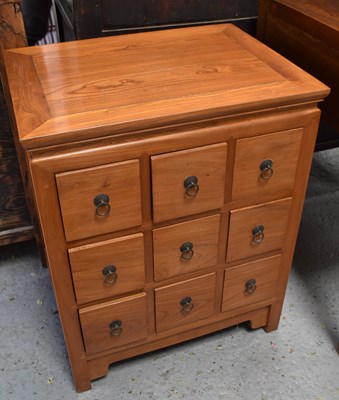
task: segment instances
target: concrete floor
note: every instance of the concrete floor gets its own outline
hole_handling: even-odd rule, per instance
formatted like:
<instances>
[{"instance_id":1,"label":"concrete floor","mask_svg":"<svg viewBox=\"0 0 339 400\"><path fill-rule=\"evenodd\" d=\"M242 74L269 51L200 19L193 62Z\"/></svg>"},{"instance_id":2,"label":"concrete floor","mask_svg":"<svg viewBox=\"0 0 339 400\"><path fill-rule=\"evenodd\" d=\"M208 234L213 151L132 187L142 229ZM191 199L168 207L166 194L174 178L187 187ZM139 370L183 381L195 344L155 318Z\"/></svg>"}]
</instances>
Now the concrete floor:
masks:
<instances>
[{"instance_id":1,"label":"concrete floor","mask_svg":"<svg viewBox=\"0 0 339 400\"><path fill-rule=\"evenodd\" d=\"M335 350L338 346L339 334L339 148L315 154L306 202L281 322L278 331L267 334L261 329L249 332L242 325L164 350L112 365L107 376L94 382L92 391L80 394L75 393L60 325L47 270L42 268L33 242L0 248L0 400L25 400L36 399L47 400L76 399L87 400L162 399L214 400L223 399L238 400L339 400L339 356Z\"/></svg>"}]
</instances>

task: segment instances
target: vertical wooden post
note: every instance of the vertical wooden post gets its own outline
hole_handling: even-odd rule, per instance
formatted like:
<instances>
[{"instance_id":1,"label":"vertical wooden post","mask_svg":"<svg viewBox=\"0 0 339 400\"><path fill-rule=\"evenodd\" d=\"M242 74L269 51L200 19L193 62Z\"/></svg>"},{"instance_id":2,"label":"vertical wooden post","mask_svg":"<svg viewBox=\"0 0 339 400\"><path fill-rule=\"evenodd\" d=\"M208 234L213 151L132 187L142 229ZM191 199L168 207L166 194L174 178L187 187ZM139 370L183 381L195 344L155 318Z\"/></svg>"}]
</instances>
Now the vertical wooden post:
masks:
<instances>
[{"instance_id":1,"label":"vertical wooden post","mask_svg":"<svg viewBox=\"0 0 339 400\"><path fill-rule=\"evenodd\" d=\"M266 0L259 0L258 10L258 14L257 27L256 36L258 40L263 41L264 39L266 27L266 15L268 11L268 1Z\"/></svg>"}]
</instances>

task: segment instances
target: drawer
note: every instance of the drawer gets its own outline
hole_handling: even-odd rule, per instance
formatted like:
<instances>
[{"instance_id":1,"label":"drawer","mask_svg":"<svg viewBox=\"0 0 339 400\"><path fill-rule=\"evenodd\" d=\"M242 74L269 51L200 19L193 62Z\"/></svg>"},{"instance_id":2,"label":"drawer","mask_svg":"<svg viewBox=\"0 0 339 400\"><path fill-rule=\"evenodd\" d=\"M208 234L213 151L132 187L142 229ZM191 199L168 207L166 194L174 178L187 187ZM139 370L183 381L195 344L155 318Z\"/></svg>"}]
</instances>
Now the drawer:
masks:
<instances>
[{"instance_id":1,"label":"drawer","mask_svg":"<svg viewBox=\"0 0 339 400\"><path fill-rule=\"evenodd\" d=\"M235 163L232 190L232 201L250 197L273 194L279 191L287 191L291 194L294 183L303 130L301 128L277 133L263 135L258 137L240 139L236 141Z\"/></svg>"},{"instance_id":2,"label":"drawer","mask_svg":"<svg viewBox=\"0 0 339 400\"><path fill-rule=\"evenodd\" d=\"M66 240L70 241L141 225L142 220L141 213L140 182L139 160L132 160L124 162L58 174L56 175L56 179Z\"/></svg>"},{"instance_id":3,"label":"drawer","mask_svg":"<svg viewBox=\"0 0 339 400\"><path fill-rule=\"evenodd\" d=\"M271 202L255 206L235 210L231 211L229 233L226 260L228 262L264 253L270 251L279 249L283 246L289 215L292 199L289 198Z\"/></svg>"},{"instance_id":4,"label":"drawer","mask_svg":"<svg viewBox=\"0 0 339 400\"><path fill-rule=\"evenodd\" d=\"M279 269L281 261L281 255L270 257L257 261L251 262L233 267L225 270L225 275L223 291L222 312L228 311L234 309L244 307L254 303L273 298L275 293Z\"/></svg>"},{"instance_id":5,"label":"drawer","mask_svg":"<svg viewBox=\"0 0 339 400\"><path fill-rule=\"evenodd\" d=\"M153 230L154 269L154 276L156 281L183 274L215 265L217 263L218 241L219 233L220 215L217 215L209 217L203 218L166 227Z\"/></svg>"},{"instance_id":6,"label":"drawer","mask_svg":"<svg viewBox=\"0 0 339 400\"><path fill-rule=\"evenodd\" d=\"M212 273L197 278L155 289L156 325L157 332L161 332L167 330L209 317L214 313L215 286L216 280L216 274Z\"/></svg>"},{"instance_id":7,"label":"drawer","mask_svg":"<svg viewBox=\"0 0 339 400\"><path fill-rule=\"evenodd\" d=\"M223 205L224 199L227 147L227 143L221 143L219 144L165 154L152 157L153 220L157 222L194 214L196 213L220 208Z\"/></svg>"},{"instance_id":8,"label":"drawer","mask_svg":"<svg viewBox=\"0 0 339 400\"><path fill-rule=\"evenodd\" d=\"M73 280L77 301L80 304L97 300L139 289L143 289L145 281L144 262L144 246L142 233L124 237L70 249L69 254Z\"/></svg>"},{"instance_id":9,"label":"drawer","mask_svg":"<svg viewBox=\"0 0 339 400\"><path fill-rule=\"evenodd\" d=\"M80 319L85 346L87 354L92 354L124 345L141 340L146 338L148 332L147 313L146 294L142 293L113 301L104 303L79 310Z\"/></svg>"}]
</instances>

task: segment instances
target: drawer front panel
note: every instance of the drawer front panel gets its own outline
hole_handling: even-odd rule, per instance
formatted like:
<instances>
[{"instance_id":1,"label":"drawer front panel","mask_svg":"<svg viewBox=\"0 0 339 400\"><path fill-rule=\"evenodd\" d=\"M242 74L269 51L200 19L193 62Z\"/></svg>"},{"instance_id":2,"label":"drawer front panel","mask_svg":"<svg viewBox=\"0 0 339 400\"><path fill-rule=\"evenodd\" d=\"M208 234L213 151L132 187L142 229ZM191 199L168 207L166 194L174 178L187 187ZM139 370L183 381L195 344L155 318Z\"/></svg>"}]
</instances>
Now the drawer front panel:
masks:
<instances>
[{"instance_id":1,"label":"drawer front panel","mask_svg":"<svg viewBox=\"0 0 339 400\"><path fill-rule=\"evenodd\" d=\"M259 205L231 211L228 245L227 252L226 261L229 262L264 253L270 251L279 249L282 247L287 226L292 199L288 198Z\"/></svg>"},{"instance_id":2,"label":"drawer front panel","mask_svg":"<svg viewBox=\"0 0 339 400\"><path fill-rule=\"evenodd\" d=\"M68 241L89 237L140 225L142 220L141 216L140 173L138 159L124 162L93 168L64 173L56 175L60 204L66 239Z\"/></svg>"},{"instance_id":3,"label":"drawer front panel","mask_svg":"<svg viewBox=\"0 0 339 400\"><path fill-rule=\"evenodd\" d=\"M222 305L222 312L242 307L274 297L278 274L281 261L281 255L276 256L270 257L261 260L248 263L233 267L225 270L225 275Z\"/></svg>"},{"instance_id":4,"label":"drawer front panel","mask_svg":"<svg viewBox=\"0 0 339 400\"><path fill-rule=\"evenodd\" d=\"M152 157L152 178L153 200L153 217L155 222L167 220L178 217L195 214L196 213L220 208L224 203L225 180L227 148L227 143L221 143L219 144L165 154Z\"/></svg>"},{"instance_id":5,"label":"drawer front panel","mask_svg":"<svg viewBox=\"0 0 339 400\"><path fill-rule=\"evenodd\" d=\"M291 194L294 183L297 164L299 156L303 130L301 128L287 131L250 138L236 140L236 151L234 173L232 191L232 201L250 197L273 194L279 191L288 190Z\"/></svg>"},{"instance_id":6,"label":"drawer front panel","mask_svg":"<svg viewBox=\"0 0 339 400\"><path fill-rule=\"evenodd\" d=\"M89 307L79 310L80 319L85 346L87 354L92 354L144 339L147 335L147 315L146 294L142 293L137 295L132 296L94 306Z\"/></svg>"},{"instance_id":7,"label":"drawer front panel","mask_svg":"<svg viewBox=\"0 0 339 400\"><path fill-rule=\"evenodd\" d=\"M154 275L156 281L183 274L196 270L212 266L217 263L218 241L219 233L220 215L213 216L182 223L163 228L155 229L153 233L154 267Z\"/></svg>"},{"instance_id":8,"label":"drawer front panel","mask_svg":"<svg viewBox=\"0 0 339 400\"><path fill-rule=\"evenodd\" d=\"M214 313L214 304L215 292L216 274L213 273L203 276L167 286L161 288L155 289L156 315L156 326L157 332L161 332L167 330L192 322L206 318L210 316Z\"/></svg>"},{"instance_id":9,"label":"drawer front panel","mask_svg":"<svg viewBox=\"0 0 339 400\"><path fill-rule=\"evenodd\" d=\"M145 278L144 265L144 247L142 234L138 234L115 239L71 249L69 251L73 280L76 294L77 302L81 304L140 289L144 287Z\"/></svg>"}]
</instances>

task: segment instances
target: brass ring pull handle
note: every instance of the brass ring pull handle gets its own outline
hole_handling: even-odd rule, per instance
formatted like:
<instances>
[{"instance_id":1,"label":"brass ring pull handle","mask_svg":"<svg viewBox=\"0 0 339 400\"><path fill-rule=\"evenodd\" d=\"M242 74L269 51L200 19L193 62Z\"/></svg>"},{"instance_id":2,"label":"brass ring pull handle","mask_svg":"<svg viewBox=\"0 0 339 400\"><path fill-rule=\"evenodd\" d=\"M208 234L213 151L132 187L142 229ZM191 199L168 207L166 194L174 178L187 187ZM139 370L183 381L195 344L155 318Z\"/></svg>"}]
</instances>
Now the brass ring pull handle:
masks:
<instances>
[{"instance_id":1,"label":"brass ring pull handle","mask_svg":"<svg viewBox=\"0 0 339 400\"><path fill-rule=\"evenodd\" d=\"M193 197L197 195L199 191L198 178L195 176L188 176L184 181L184 186L186 195L190 197Z\"/></svg>"},{"instance_id":2,"label":"brass ring pull handle","mask_svg":"<svg viewBox=\"0 0 339 400\"><path fill-rule=\"evenodd\" d=\"M94 199L94 204L96 207L96 215L103 217L108 215L110 211L109 196L105 194L98 194Z\"/></svg>"},{"instance_id":3,"label":"brass ring pull handle","mask_svg":"<svg viewBox=\"0 0 339 400\"><path fill-rule=\"evenodd\" d=\"M192 310L194 306L192 302L192 298L190 297L184 297L180 302L181 307L182 305L182 312L184 313L188 313Z\"/></svg>"},{"instance_id":4,"label":"brass ring pull handle","mask_svg":"<svg viewBox=\"0 0 339 400\"><path fill-rule=\"evenodd\" d=\"M262 161L260 165L261 175L260 173L261 178L265 180L269 180L272 176L274 171L273 170L273 162L271 159L267 159L263 161Z\"/></svg>"},{"instance_id":5,"label":"brass ring pull handle","mask_svg":"<svg viewBox=\"0 0 339 400\"><path fill-rule=\"evenodd\" d=\"M255 292L257 287L256 286L256 280L254 279L249 279L245 284L245 294L251 294Z\"/></svg>"},{"instance_id":6,"label":"brass ring pull handle","mask_svg":"<svg viewBox=\"0 0 339 400\"><path fill-rule=\"evenodd\" d=\"M259 226L255 226L255 227L252 231L252 241L255 243L261 243L264 239L264 226L262 225L257 225Z\"/></svg>"},{"instance_id":7,"label":"brass ring pull handle","mask_svg":"<svg viewBox=\"0 0 339 400\"><path fill-rule=\"evenodd\" d=\"M113 336L120 336L122 333L122 324L121 320L114 320L116 321L112 321L109 326L110 330L110 335Z\"/></svg>"},{"instance_id":8,"label":"brass ring pull handle","mask_svg":"<svg viewBox=\"0 0 339 400\"><path fill-rule=\"evenodd\" d=\"M103 268L102 272L104 276L104 283L107 285L112 285L116 282L117 278L116 267L113 265L108 265Z\"/></svg>"},{"instance_id":9,"label":"brass ring pull handle","mask_svg":"<svg viewBox=\"0 0 339 400\"><path fill-rule=\"evenodd\" d=\"M180 248L181 255L180 259L184 261L188 261L193 258L194 252L193 247L193 243L189 242L186 242L182 244Z\"/></svg>"}]
</instances>

